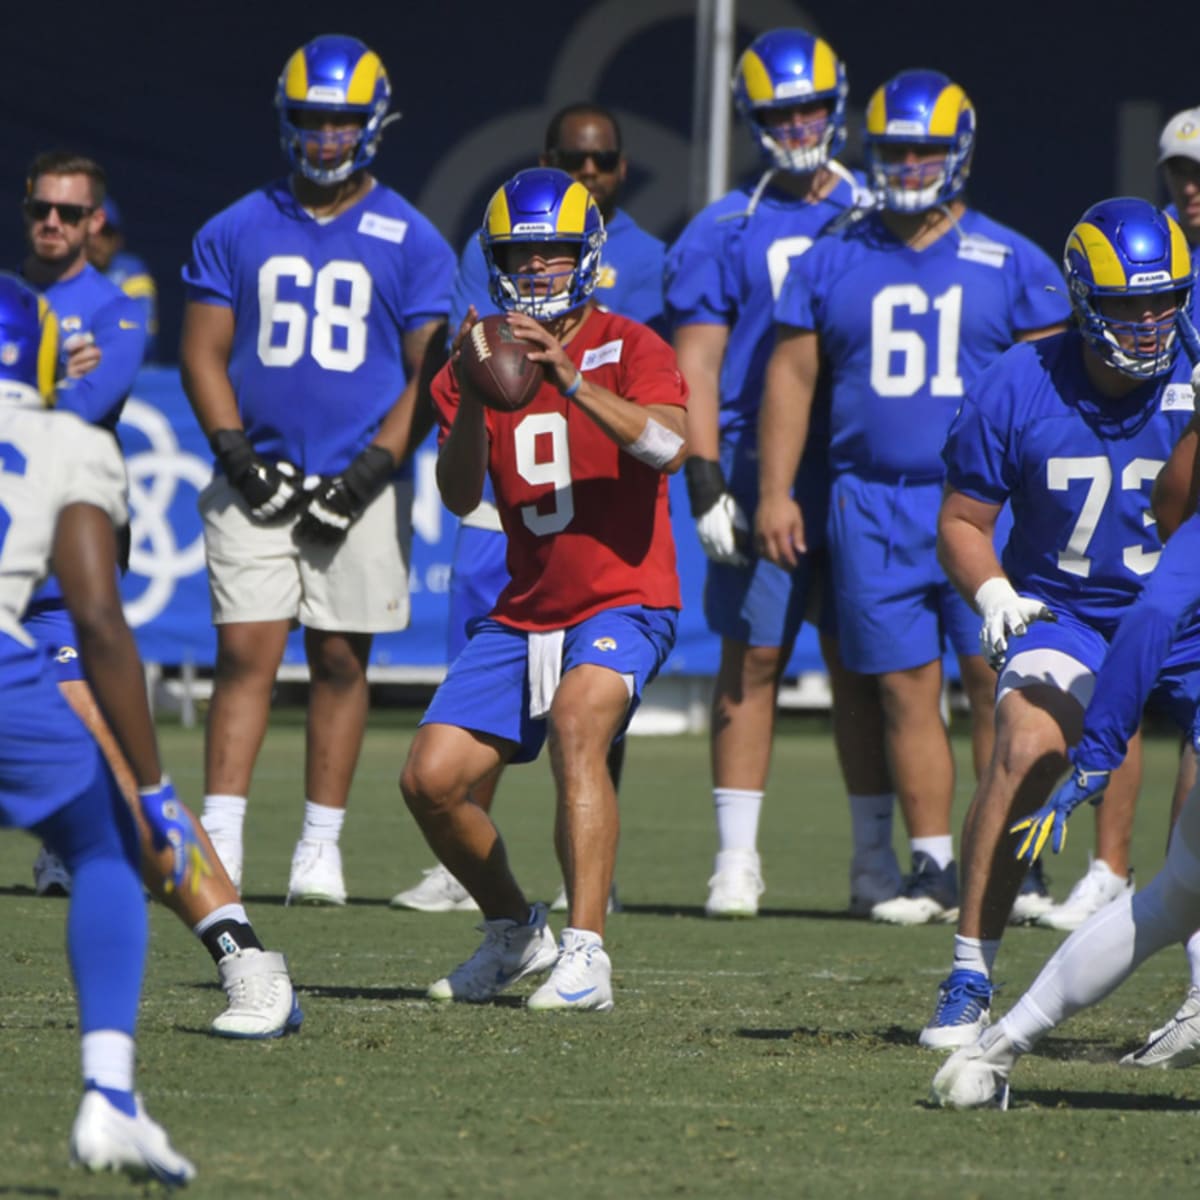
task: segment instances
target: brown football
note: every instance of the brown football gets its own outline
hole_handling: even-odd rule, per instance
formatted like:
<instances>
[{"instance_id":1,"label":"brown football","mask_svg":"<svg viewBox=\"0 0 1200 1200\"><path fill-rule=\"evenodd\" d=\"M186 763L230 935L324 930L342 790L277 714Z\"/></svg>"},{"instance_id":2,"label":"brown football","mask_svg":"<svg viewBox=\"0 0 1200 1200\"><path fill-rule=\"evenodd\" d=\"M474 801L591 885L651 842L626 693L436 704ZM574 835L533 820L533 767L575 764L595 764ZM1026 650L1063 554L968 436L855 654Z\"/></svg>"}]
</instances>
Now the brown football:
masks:
<instances>
[{"instance_id":1,"label":"brown football","mask_svg":"<svg viewBox=\"0 0 1200 1200\"><path fill-rule=\"evenodd\" d=\"M528 360L527 351L539 349L535 343L517 337L503 315L489 315L474 324L462 345L457 367L460 379L464 378L472 393L487 406L500 411L517 411L530 403L545 380L541 366Z\"/></svg>"}]
</instances>

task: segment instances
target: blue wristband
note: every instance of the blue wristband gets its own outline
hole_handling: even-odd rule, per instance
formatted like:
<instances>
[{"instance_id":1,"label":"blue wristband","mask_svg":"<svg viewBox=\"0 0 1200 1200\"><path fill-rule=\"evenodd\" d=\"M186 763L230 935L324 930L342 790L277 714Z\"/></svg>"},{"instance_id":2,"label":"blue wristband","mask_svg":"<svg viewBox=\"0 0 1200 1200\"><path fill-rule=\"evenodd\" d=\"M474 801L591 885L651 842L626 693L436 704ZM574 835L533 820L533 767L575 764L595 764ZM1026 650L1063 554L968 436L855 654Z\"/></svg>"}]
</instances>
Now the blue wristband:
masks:
<instances>
[{"instance_id":1,"label":"blue wristband","mask_svg":"<svg viewBox=\"0 0 1200 1200\"><path fill-rule=\"evenodd\" d=\"M568 398L572 398L578 393L583 381L582 372L577 370L576 376L570 385L563 390L561 394Z\"/></svg>"}]
</instances>

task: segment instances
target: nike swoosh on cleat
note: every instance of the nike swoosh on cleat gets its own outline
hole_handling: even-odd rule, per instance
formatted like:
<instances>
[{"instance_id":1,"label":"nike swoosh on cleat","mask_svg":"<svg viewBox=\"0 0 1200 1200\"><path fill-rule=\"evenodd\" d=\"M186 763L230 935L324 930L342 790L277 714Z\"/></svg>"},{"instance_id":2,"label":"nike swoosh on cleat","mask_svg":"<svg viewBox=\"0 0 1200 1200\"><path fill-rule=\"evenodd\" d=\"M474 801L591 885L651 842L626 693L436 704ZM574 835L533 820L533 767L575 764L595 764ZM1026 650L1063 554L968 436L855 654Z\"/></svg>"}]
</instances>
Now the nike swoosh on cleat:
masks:
<instances>
[{"instance_id":1,"label":"nike swoosh on cleat","mask_svg":"<svg viewBox=\"0 0 1200 1200\"><path fill-rule=\"evenodd\" d=\"M573 1003L586 997L596 990L596 986L594 985L577 992L569 993L557 989L557 994L560 998L569 1003Z\"/></svg>"}]
</instances>

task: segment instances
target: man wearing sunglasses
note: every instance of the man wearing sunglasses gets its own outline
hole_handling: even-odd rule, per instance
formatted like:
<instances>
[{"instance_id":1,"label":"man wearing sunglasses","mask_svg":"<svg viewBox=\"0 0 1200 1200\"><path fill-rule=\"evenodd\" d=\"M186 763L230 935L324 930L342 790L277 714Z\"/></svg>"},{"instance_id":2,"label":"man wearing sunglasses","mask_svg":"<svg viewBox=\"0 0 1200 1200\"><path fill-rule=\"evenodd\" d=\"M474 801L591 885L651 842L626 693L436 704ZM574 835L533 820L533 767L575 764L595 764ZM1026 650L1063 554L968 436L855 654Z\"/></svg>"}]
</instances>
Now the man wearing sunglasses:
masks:
<instances>
[{"instance_id":1,"label":"man wearing sunglasses","mask_svg":"<svg viewBox=\"0 0 1200 1200\"><path fill-rule=\"evenodd\" d=\"M589 190L600 211L607 232L594 297L601 306L661 331L664 244L639 226L617 203L628 171L616 115L601 106L585 102L569 105L550 117L539 165L560 168ZM467 641L466 624L490 612L507 580L506 546L488 481L481 505L461 521L453 555L447 657L452 663ZM471 308L481 317L499 311L489 298L487 265L479 238L473 234L461 255L449 317L449 332L454 334ZM475 909L474 900L442 864L424 872L422 881L392 897L392 907L433 912ZM624 740L613 744L607 764L615 787L619 782L624 755ZM477 786L472 798L489 812L499 775ZM565 891L561 891L551 907L557 912L567 909Z\"/></svg>"}]
</instances>

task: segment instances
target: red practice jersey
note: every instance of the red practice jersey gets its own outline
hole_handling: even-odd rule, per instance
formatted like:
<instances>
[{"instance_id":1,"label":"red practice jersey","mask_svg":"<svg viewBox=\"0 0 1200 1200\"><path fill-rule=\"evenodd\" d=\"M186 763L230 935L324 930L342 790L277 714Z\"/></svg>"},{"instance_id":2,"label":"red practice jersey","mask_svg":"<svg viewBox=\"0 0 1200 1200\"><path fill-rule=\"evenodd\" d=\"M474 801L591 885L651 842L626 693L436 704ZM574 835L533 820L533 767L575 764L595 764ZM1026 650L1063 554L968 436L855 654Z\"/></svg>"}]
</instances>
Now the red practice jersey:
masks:
<instances>
[{"instance_id":1,"label":"red practice jersey","mask_svg":"<svg viewBox=\"0 0 1200 1200\"><path fill-rule=\"evenodd\" d=\"M490 445L488 467L508 544L507 559L510 581L498 599L493 618L521 629L546 630L572 626L605 609L630 605L678 609L681 601L668 505L667 477L619 448L582 409L545 383L527 408L511 413L485 409ZM670 347L644 324L594 308L564 350L588 380L636 404L686 406L687 390ZM452 425L459 401L458 385L448 365L435 378L432 390L443 441Z\"/></svg>"}]
</instances>

